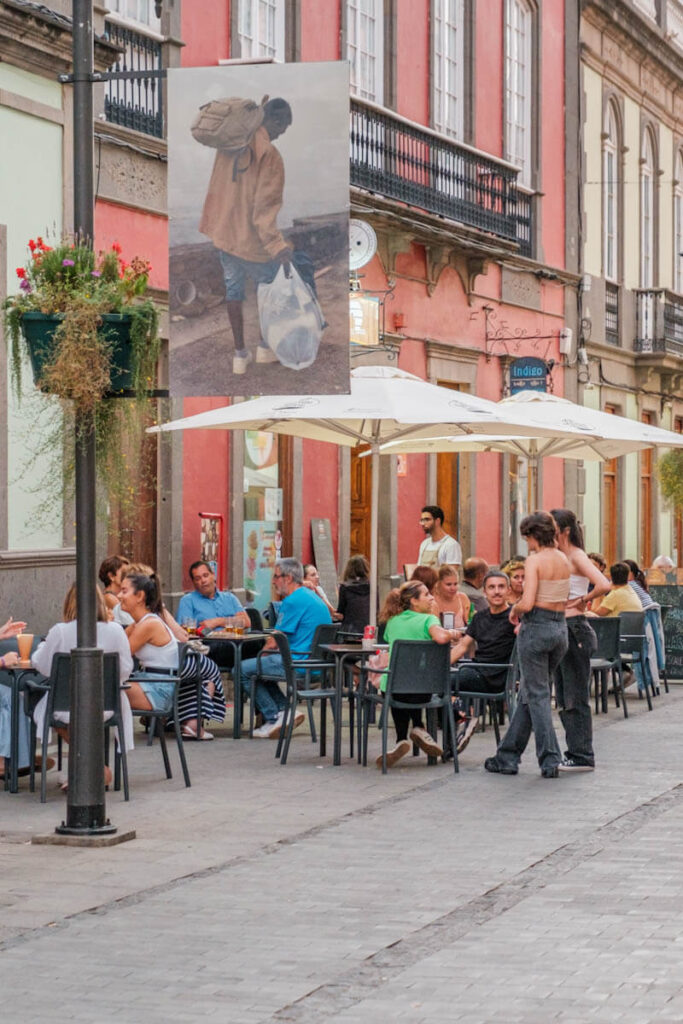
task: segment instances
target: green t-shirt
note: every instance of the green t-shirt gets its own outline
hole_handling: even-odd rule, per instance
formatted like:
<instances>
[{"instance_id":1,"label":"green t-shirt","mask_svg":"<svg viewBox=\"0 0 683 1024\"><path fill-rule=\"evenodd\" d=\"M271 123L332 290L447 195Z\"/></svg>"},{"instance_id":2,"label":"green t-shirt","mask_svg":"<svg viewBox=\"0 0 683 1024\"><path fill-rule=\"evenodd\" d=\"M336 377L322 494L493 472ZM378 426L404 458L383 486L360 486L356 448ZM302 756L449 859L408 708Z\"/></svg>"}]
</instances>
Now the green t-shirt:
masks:
<instances>
[{"instance_id":1,"label":"green t-shirt","mask_svg":"<svg viewBox=\"0 0 683 1024\"><path fill-rule=\"evenodd\" d=\"M384 639L389 645L389 662L390 660L394 640L431 640L429 631L432 626L441 624L439 618L435 615L407 610L389 619L385 626ZM383 676L380 688L383 693L386 688L386 676Z\"/></svg>"}]
</instances>

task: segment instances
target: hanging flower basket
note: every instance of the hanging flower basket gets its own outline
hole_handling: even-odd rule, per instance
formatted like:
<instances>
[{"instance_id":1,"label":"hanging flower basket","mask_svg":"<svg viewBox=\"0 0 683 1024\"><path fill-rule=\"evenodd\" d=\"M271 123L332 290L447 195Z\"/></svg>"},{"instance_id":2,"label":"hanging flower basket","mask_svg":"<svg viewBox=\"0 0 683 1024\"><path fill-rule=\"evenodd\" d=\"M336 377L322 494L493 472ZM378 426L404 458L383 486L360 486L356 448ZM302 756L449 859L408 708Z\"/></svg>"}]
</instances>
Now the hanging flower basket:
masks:
<instances>
[{"instance_id":1,"label":"hanging flower basket","mask_svg":"<svg viewBox=\"0 0 683 1024\"><path fill-rule=\"evenodd\" d=\"M110 385L104 397L120 397L134 394L133 353L131 330L133 319L130 314L111 313L101 315L101 326L97 329L104 342L111 346ZM45 314L38 312L27 312L22 315L21 328L26 344L36 386L49 393L50 389L42 380L45 366L53 363L55 356L55 333L64 319L64 314Z\"/></svg>"}]
</instances>

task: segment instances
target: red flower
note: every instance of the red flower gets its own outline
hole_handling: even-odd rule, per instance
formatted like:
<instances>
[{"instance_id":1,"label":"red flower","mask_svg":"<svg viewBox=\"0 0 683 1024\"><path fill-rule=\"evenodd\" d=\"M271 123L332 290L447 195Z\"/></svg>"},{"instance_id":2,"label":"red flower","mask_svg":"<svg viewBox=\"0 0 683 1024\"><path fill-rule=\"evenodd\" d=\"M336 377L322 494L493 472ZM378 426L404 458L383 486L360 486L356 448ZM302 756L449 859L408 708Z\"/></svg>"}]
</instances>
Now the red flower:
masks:
<instances>
[{"instance_id":1,"label":"red flower","mask_svg":"<svg viewBox=\"0 0 683 1024\"><path fill-rule=\"evenodd\" d=\"M114 242L111 246L112 251L113 251L118 254L122 253L122 248L120 244L118 242Z\"/></svg>"},{"instance_id":2,"label":"red flower","mask_svg":"<svg viewBox=\"0 0 683 1024\"><path fill-rule=\"evenodd\" d=\"M16 273L18 277L18 278L23 279L26 277L26 272L24 268L20 267L16 269Z\"/></svg>"},{"instance_id":3,"label":"red flower","mask_svg":"<svg viewBox=\"0 0 683 1024\"><path fill-rule=\"evenodd\" d=\"M28 241L28 246L31 252L33 253L36 248L36 242L32 239Z\"/></svg>"}]
</instances>

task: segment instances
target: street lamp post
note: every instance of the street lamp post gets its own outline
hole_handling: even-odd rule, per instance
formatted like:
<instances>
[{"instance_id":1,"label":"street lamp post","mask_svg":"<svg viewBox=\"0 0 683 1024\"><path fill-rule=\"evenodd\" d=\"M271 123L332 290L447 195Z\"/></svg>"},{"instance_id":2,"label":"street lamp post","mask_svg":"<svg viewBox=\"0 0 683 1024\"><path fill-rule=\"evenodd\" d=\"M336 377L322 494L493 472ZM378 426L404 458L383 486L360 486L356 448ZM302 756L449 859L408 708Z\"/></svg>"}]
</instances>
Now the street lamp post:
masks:
<instances>
[{"instance_id":1,"label":"street lamp post","mask_svg":"<svg viewBox=\"0 0 683 1024\"><path fill-rule=\"evenodd\" d=\"M66 822L56 829L58 834L89 836L115 833L116 829L106 818L104 779L103 690L103 651L97 648L95 508L96 475L94 416L91 412L77 414L75 432L77 636L77 647L72 653L70 716L70 747ZM76 237L91 244L94 232L94 199L93 166L94 150L92 89L93 79L93 33L92 0L73 0L73 103L74 229Z\"/></svg>"}]
</instances>

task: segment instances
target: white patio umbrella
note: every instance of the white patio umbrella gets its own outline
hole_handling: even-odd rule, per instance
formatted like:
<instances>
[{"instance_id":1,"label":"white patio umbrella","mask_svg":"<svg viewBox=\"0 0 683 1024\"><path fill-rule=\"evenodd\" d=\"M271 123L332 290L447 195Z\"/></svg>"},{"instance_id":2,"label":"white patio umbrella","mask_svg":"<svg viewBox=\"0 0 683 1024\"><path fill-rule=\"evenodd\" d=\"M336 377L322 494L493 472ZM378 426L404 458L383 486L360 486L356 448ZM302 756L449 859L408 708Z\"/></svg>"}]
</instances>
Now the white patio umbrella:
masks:
<instances>
[{"instance_id":1,"label":"white patio umbrella","mask_svg":"<svg viewBox=\"0 0 683 1024\"><path fill-rule=\"evenodd\" d=\"M376 615L380 446L391 441L460 434L469 435L476 433L524 435L528 433L526 409L506 409L495 403L468 394L437 386L393 367L365 366L351 372L351 395L294 396L265 396L152 427L151 433L190 429L235 429L264 431L329 442L350 447L369 445L372 461L370 614L373 623ZM531 433L554 436L564 431L554 426L545 430L534 425ZM563 432L571 434L577 432L569 427Z\"/></svg>"},{"instance_id":2,"label":"white patio umbrella","mask_svg":"<svg viewBox=\"0 0 683 1024\"><path fill-rule=\"evenodd\" d=\"M574 460L603 461L654 447L683 447L683 435L619 416L582 406L560 397L542 392L523 391L498 402L498 408L528 410L527 426L530 433L536 426L548 436L519 436L503 435L449 436L403 440L381 445L380 452L387 454L420 453L424 454L497 452L503 454L513 454L528 459L537 501L538 461L545 457L560 457ZM558 433L552 437L552 427L557 427Z\"/></svg>"}]
</instances>

